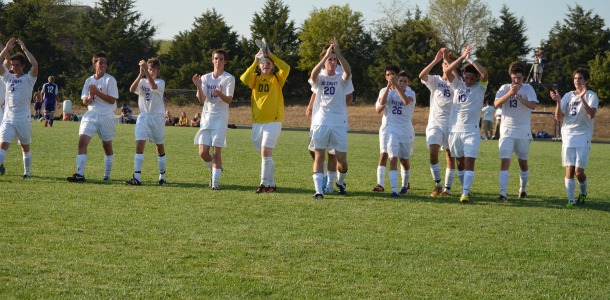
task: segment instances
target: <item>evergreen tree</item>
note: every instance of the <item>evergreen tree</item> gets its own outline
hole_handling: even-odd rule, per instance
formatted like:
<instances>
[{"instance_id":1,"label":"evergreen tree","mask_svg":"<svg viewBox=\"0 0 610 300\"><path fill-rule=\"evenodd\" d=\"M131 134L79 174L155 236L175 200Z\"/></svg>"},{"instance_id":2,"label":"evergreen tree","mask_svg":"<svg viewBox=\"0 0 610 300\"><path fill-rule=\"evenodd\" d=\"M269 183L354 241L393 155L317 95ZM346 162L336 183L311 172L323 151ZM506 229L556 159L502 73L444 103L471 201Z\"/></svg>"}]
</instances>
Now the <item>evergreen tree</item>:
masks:
<instances>
[{"instance_id":1,"label":"evergreen tree","mask_svg":"<svg viewBox=\"0 0 610 300\"><path fill-rule=\"evenodd\" d=\"M129 87L139 72L138 62L143 59L147 59L156 55L158 46L154 44L152 39L156 31L150 20L141 20L141 14L134 10L134 0L100 0L96 4L94 9L88 11L81 15L77 32L79 45L75 48L75 52L82 66L81 75L78 82L75 82L73 88L80 94L85 78L94 74L91 60L94 53L101 51L107 52L109 65L107 72L116 78L119 90L119 96L121 100L133 99L137 97L128 91Z\"/></svg>"},{"instance_id":2,"label":"evergreen tree","mask_svg":"<svg viewBox=\"0 0 610 300\"><path fill-rule=\"evenodd\" d=\"M510 82L510 76L508 72L508 68L511 63L519 60L523 61L531 49L527 45L527 38L525 35L526 27L523 18L518 19L512 12L510 12L508 6L503 5L500 12L500 24L491 27L487 39L486 46L477 50L477 57L487 69L489 74L489 82L487 92L492 98L501 85ZM524 81L529 74L524 74Z\"/></svg>"},{"instance_id":3,"label":"evergreen tree","mask_svg":"<svg viewBox=\"0 0 610 300\"><path fill-rule=\"evenodd\" d=\"M343 55L349 63L352 69L352 79L355 89L354 96L370 93L372 87L366 77L366 71L368 67L374 59L374 51L376 44L371 35L364 27L362 13L352 11L348 4L341 6L334 5L324 9L315 9L310 13L308 18L304 22L299 37L301 44L299 50L300 59L298 65L299 69L309 73L320 60L319 56L323 49L333 37L337 38Z\"/></svg>"},{"instance_id":4,"label":"evergreen tree","mask_svg":"<svg viewBox=\"0 0 610 300\"><path fill-rule=\"evenodd\" d=\"M419 8L416 9L414 18L410 15L407 19L390 28L386 28L384 36L375 54L374 64L368 70L368 74L373 86L371 93L370 102L377 101L377 92L388 83L384 77L384 70L387 65L396 65L410 73L411 77L411 88L416 92L418 105L429 105L429 91L417 78L420 72L431 60L435 55L438 50L444 46L439 34L432 24L431 20L427 18L422 18Z\"/></svg>"},{"instance_id":5,"label":"evergreen tree","mask_svg":"<svg viewBox=\"0 0 610 300\"><path fill-rule=\"evenodd\" d=\"M545 45L544 50L548 58L552 63L550 67L559 67L561 71L557 74L553 72L547 72L549 65L545 70L545 78L547 78L552 82L556 80L561 84L563 90L571 90L573 86L571 75L574 70L579 67L589 68L589 64L595 59L597 54L604 53L610 49L610 30L606 27L603 19L590 10L586 11L578 4L573 8L568 6L568 12L564 21L564 25L557 22L550 32L549 40Z\"/></svg>"}]
</instances>

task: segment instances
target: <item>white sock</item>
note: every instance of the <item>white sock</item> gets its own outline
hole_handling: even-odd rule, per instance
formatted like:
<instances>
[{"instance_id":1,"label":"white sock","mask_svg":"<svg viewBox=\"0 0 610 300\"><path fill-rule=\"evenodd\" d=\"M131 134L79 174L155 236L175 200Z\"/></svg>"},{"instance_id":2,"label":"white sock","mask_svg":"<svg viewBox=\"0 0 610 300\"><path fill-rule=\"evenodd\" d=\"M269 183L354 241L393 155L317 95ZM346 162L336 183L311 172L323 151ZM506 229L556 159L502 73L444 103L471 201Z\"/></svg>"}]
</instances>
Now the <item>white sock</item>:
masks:
<instances>
[{"instance_id":1,"label":"white sock","mask_svg":"<svg viewBox=\"0 0 610 300\"><path fill-rule=\"evenodd\" d=\"M335 181L337 176L337 172L336 171L334 172L328 172L327 189L331 191L334 189Z\"/></svg>"},{"instance_id":2,"label":"white sock","mask_svg":"<svg viewBox=\"0 0 610 300\"><path fill-rule=\"evenodd\" d=\"M406 170L402 169L401 171L402 181L402 187L408 187L410 176L410 170Z\"/></svg>"},{"instance_id":3,"label":"white sock","mask_svg":"<svg viewBox=\"0 0 610 300\"><path fill-rule=\"evenodd\" d=\"M323 182L324 174L322 173L314 173L312 176L314 183L315 193L318 194L324 194L323 189Z\"/></svg>"},{"instance_id":4,"label":"white sock","mask_svg":"<svg viewBox=\"0 0 610 300\"><path fill-rule=\"evenodd\" d=\"M379 165L377 169L377 183L383 187L385 184L385 176L386 168L387 167Z\"/></svg>"},{"instance_id":5,"label":"white sock","mask_svg":"<svg viewBox=\"0 0 610 300\"><path fill-rule=\"evenodd\" d=\"M471 187L475 176L474 171L465 171L463 176L464 180L463 178L464 185L463 183L463 191L462 195L469 195L470 193Z\"/></svg>"},{"instance_id":6,"label":"white sock","mask_svg":"<svg viewBox=\"0 0 610 300\"><path fill-rule=\"evenodd\" d=\"M344 173L338 172L337 170L337 183L341 185L343 185L347 174L346 172Z\"/></svg>"},{"instance_id":7,"label":"white sock","mask_svg":"<svg viewBox=\"0 0 610 300\"><path fill-rule=\"evenodd\" d=\"M457 172L459 181L462 186L464 185L464 176L465 172L463 169L462 171L458 170Z\"/></svg>"},{"instance_id":8,"label":"white sock","mask_svg":"<svg viewBox=\"0 0 610 300\"><path fill-rule=\"evenodd\" d=\"M219 183L223 168L213 168L212 171L212 187L218 188Z\"/></svg>"},{"instance_id":9,"label":"white sock","mask_svg":"<svg viewBox=\"0 0 610 300\"><path fill-rule=\"evenodd\" d=\"M389 173L389 177L392 190L393 193L397 193L398 191L398 171L396 170L390 170Z\"/></svg>"},{"instance_id":10,"label":"white sock","mask_svg":"<svg viewBox=\"0 0 610 300\"><path fill-rule=\"evenodd\" d=\"M32 156L31 151L26 152L28 153L23 153L22 151L23 156L24 170L24 175L30 175L30 171L32 162Z\"/></svg>"},{"instance_id":11,"label":"white sock","mask_svg":"<svg viewBox=\"0 0 610 300\"><path fill-rule=\"evenodd\" d=\"M213 160L212 160L208 162L204 161L204 162L208 167L210 170L211 172L213 169Z\"/></svg>"},{"instance_id":12,"label":"white sock","mask_svg":"<svg viewBox=\"0 0 610 300\"><path fill-rule=\"evenodd\" d=\"M85 172L85 168L87 159L87 154L81 154L77 155L77 169L76 173L80 175L84 176Z\"/></svg>"},{"instance_id":13,"label":"white sock","mask_svg":"<svg viewBox=\"0 0 610 300\"><path fill-rule=\"evenodd\" d=\"M499 179L500 193L501 195L506 197L507 195L507 189L509 178L509 171L507 170L505 171L500 171L499 174Z\"/></svg>"},{"instance_id":14,"label":"white sock","mask_svg":"<svg viewBox=\"0 0 610 300\"><path fill-rule=\"evenodd\" d=\"M134 156L134 178L138 180L139 181L141 181L141 174L142 166L144 159L144 154L142 153L136 153Z\"/></svg>"},{"instance_id":15,"label":"white sock","mask_svg":"<svg viewBox=\"0 0 610 300\"><path fill-rule=\"evenodd\" d=\"M6 156L6 150L2 149L0 149L0 164L3 164L4 161Z\"/></svg>"},{"instance_id":16,"label":"white sock","mask_svg":"<svg viewBox=\"0 0 610 300\"><path fill-rule=\"evenodd\" d=\"M104 163L105 169L104 176L109 178L112 170L114 158L114 155L110 155L110 156L105 155L104 159Z\"/></svg>"},{"instance_id":17,"label":"white sock","mask_svg":"<svg viewBox=\"0 0 610 300\"><path fill-rule=\"evenodd\" d=\"M270 186L271 184L270 173L269 171L272 166L273 162L272 158L270 157L264 157L262 158L261 169L261 178L260 185L266 186Z\"/></svg>"},{"instance_id":18,"label":"white sock","mask_svg":"<svg viewBox=\"0 0 610 300\"><path fill-rule=\"evenodd\" d=\"M527 171L520 171L520 193L522 192L526 192L526 189L528 181L529 174L529 170Z\"/></svg>"},{"instance_id":19,"label":"white sock","mask_svg":"<svg viewBox=\"0 0 610 300\"><path fill-rule=\"evenodd\" d=\"M447 193L451 193L450 192L454 178L455 173L455 169L446 168L445 181L445 190Z\"/></svg>"},{"instance_id":20,"label":"white sock","mask_svg":"<svg viewBox=\"0 0 610 300\"><path fill-rule=\"evenodd\" d=\"M159 179L167 180L165 175L166 171L166 154L163 154L159 156L158 155L157 160L159 172Z\"/></svg>"},{"instance_id":21,"label":"white sock","mask_svg":"<svg viewBox=\"0 0 610 300\"><path fill-rule=\"evenodd\" d=\"M588 177L586 177L584 182L580 182L579 180L580 194L582 195L586 195L587 193L587 191Z\"/></svg>"},{"instance_id":22,"label":"white sock","mask_svg":"<svg viewBox=\"0 0 610 300\"><path fill-rule=\"evenodd\" d=\"M574 202L575 200L574 194L575 190L575 182L573 178L571 179L565 178L565 181L566 193L568 197L568 200Z\"/></svg>"},{"instance_id":23,"label":"white sock","mask_svg":"<svg viewBox=\"0 0 610 300\"><path fill-rule=\"evenodd\" d=\"M432 177L436 184L436 186L441 186L441 180L440 167L440 163L439 163L432 165L431 163L430 168L430 169L432 176Z\"/></svg>"},{"instance_id":24,"label":"white sock","mask_svg":"<svg viewBox=\"0 0 610 300\"><path fill-rule=\"evenodd\" d=\"M323 174L324 178L326 176L328 176L328 168L326 164L323 164Z\"/></svg>"}]
</instances>

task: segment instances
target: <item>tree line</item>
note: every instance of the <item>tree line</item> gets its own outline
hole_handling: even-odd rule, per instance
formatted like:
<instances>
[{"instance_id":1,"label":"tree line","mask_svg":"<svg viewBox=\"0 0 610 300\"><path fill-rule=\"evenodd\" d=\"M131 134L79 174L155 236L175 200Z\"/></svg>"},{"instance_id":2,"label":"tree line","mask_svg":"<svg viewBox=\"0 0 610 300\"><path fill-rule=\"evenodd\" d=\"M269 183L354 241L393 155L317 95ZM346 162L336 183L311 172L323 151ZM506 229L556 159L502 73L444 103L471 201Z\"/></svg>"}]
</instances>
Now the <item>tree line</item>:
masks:
<instances>
[{"instance_id":1,"label":"tree line","mask_svg":"<svg viewBox=\"0 0 610 300\"><path fill-rule=\"evenodd\" d=\"M311 89L306 82L310 71L317 62L323 46L334 36L338 39L344 55L352 67L356 102L373 103L380 88L384 86L383 69L391 63L412 74L412 88L416 91L419 105L428 105L429 92L417 78L420 71L429 63L440 48L445 47L457 53L467 44L476 45L476 57L488 70L490 76L487 99L493 99L497 88L510 80L507 69L510 62L518 60L532 62L530 54L535 46L530 46L525 35L526 23L506 6L501 7L499 19L494 19L485 0L430 0L430 11L426 15L418 6L410 7L399 0L392 0L386 5L379 5L385 17L366 27L362 12L354 11L347 5L313 9L300 27L290 17L290 8L280 0L267 0L261 10L252 14L250 37L239 36L216 10L208 9L195 19L191 29L178 33L165 53L159 53L159 41L155 39L156 25L134 9L135 0L100 0L92 7L75 5L69 0L14 0L8 4L0 0L0 38L4 43L11 37L18 37L26 41L30 50L38 59L40 66L39 79L54 75L63 92L63 99L79 99L84 80L93 73L91 58L93 53L104 50L109 56L108 72L117 78L120 91L120 101L135 100L136 96L128 92L128 88L138 73L138 60L158 55L163 64L160 77L165 79L168 89L193 89L191 78L194 73L206 73L212 71L211 52L222 47L230 53L227 71L238 77L251 63L257 50L254 40L266 38L273 52L293 67L283 92L288 103L307 103ZM571 72L578 67L587 67L591 73L590 87L597 92L602 103L608 101L610 94L610 30L600 16L577 4L568 7L564 19L556 22L541 46L546 55L543 84L534 86L540 99L549 104L548 91L557 87L563 92L573 89ZM250 93L244 85L237 84L235 94L237 99L249 99ZM440 65L433 73L440 74Z\"/></svg>"}]
</instances>

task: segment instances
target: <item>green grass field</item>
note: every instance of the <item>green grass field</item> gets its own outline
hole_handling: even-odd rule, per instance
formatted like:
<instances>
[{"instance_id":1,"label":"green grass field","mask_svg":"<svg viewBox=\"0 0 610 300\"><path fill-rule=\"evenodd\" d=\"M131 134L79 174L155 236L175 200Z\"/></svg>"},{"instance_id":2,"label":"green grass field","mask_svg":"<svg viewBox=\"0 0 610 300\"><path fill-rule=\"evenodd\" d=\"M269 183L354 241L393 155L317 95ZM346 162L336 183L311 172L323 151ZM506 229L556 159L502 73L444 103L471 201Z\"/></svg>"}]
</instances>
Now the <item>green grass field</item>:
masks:
<instances>
[{"instance_id":1,"label":"green grass field","mask_svg":"<svg viewBox=\"0 0 610 300\"><path fill-rule=\"evenodd\" d=\"M133 175L134 125L117 125L114 168L111 183L102 182L103 152L98 137L90 143L85 183L68 183L65 178L74 173L78 133L77 122L57 122L52 130L34 122L32 179L20 180L23 168L18 144L11 145L5 163L8 172L0 178L0 299L132 298L275 299L338 299L473 298L602 299L610 296L610 232L608 175L610 144L594 144L588 169L590 194L585 206L567 209L559 142L532 142L528 200L517 200L518 174L516 163L511 167L508 203L498 204L498 141L483 141L470 204L459 204L457 199L428 199L432 186L424 137L417 137L412 163L411 194L397 199L370 192L374 185L378 155L378 136L373 134L350 134L348 196L328 195L323 201L312 200L311 159L306 149L308 132L284 130L274 154L278 194L254 194L259 181L260 157L251 147L249 129L229 130L220 192L208 189L209 172L202 163L193 144L194 128L167 128L168 186L157 186L156 156L152 145L146 146L142 187L123 185ZM453 194L462 190L457 178Z\"/></svg>"}]
</instances>

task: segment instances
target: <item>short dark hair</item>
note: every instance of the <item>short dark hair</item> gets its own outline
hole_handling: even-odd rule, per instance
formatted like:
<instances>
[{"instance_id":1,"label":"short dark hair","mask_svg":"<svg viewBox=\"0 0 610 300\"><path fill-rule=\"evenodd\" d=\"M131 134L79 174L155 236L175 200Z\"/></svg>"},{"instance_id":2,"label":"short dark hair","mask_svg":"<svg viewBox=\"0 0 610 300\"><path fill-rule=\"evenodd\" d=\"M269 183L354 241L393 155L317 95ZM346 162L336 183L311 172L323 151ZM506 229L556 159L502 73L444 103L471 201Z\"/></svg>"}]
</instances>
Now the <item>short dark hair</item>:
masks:
<instances>
[{"instance_id":1,"label":"short dark hair","mask_svg":"<svg viewBox=\"0 0 610 300\"><path fill-rule=\"evenodd\" d=\"M590 79L590 74L588 70L589 69L583 68L578 68L573 72L572 77L573 77L577 74L581 74L584 78L585 80L589 81Z\"/></svg>"},{"instance_id":2,"label":"short dark hair","mask_svg":"<svg viewBox=\"0 0 610 300\"><path fill-rule=\"evenodd\" d=\"M398 74L400 71L399 67L394 65L388 65L387 67L386 65L385 71L392 71L396 74Z\"/></svg>"},{"instance_id":3,"label":"short dark hair","mask_svg":"<svg viewBox=\"0 0 610 300\"><path fill-rule=\"evenodd\" d=\"M517 61L514 62L509 65L509 75L517 74L521 73L519 74L525 75L525 67L521 62Z\"/></svg>"},{"instance_id":4,"label":"short dark hair","mask_svg":"<svg viewBox=\"0 0 610 300\"><path fill-rule=\"evenodd\" d=\"M14 60L15 60L19 61L21 65L25 65L26 63L26 58L24 54L20 52L18 52L10 57L11 61Z\"/></svg>"},{"instance_id":5,"label":"short dark hair","mask_svg":"<svg viewBox=\"0 0 610 300\"><path fill-rule=\"evenodd\" d=\"M462 73L471 73L476 75L477 77L479 74L479 73L475 67L471 64L467 64L467 65L463 67L462 71L464 72Z\"/></svg>"},{"instance_id":6,"label":"short dark hair","mask_svg":"<svg viewBox=\"0 0 610 300\"><path fill-rule=\"evenodd\" d=\"M93 55L92 62L94 64L101 58L106 58L107 60L107 54L103 51L99 51L101 52L98 52Z\"/></svg>"},{"instance_id":7,"label":"short dark hair","mask_svg":"<svg viewBox=\"0 0 610 300\"><path fill-rule=\"evenodd\" d=\"M224 57L225 61L228 61L229 57L228 58L228 54L225 50L221 49L219 49L215 50L212 54L212 58L214 54L222 54Z\"/></svg>"},{"instance_id":8,"label":"short dark hair","mask_svg":"<svg viewBox=\"0 0 610 300\"><path fill-rule=\"evenodd\" d=\"M160 69L161 64L160 63L159 59L155 57L153 57L148 59L147 64L151 67L156 69Z\"/></svg>"}]
</instances>

